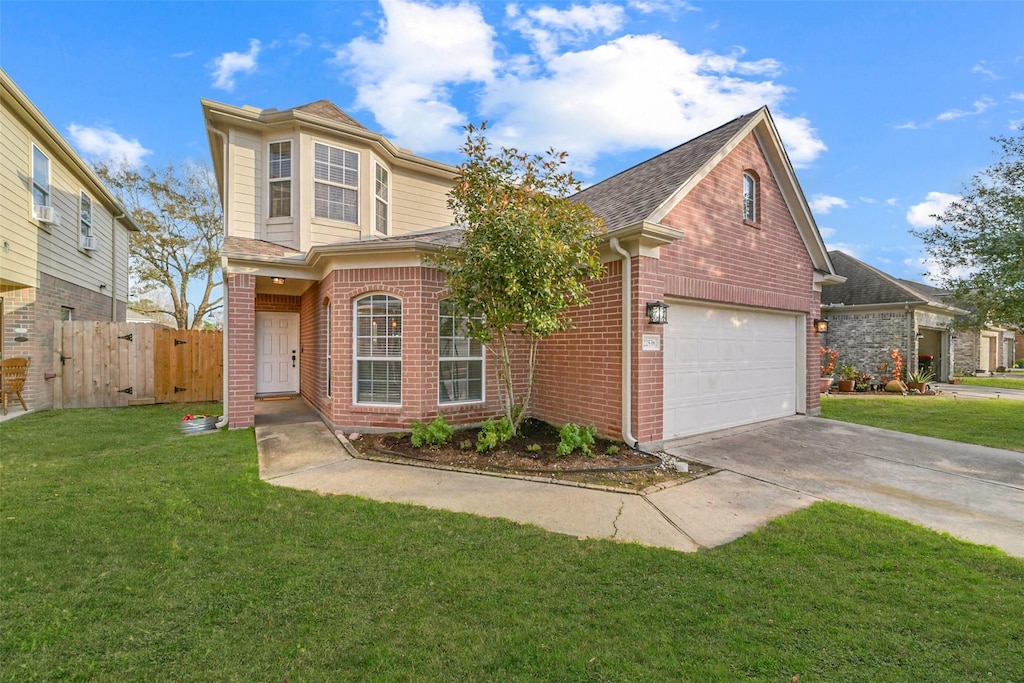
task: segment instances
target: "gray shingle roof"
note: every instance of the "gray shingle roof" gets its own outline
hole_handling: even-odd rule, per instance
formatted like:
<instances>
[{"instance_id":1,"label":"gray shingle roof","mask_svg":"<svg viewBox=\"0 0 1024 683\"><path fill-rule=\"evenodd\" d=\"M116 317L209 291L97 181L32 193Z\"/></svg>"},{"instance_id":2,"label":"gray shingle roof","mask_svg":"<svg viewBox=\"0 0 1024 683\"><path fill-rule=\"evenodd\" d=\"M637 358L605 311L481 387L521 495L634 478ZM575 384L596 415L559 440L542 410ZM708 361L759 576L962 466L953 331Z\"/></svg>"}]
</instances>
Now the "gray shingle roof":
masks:
<instances>
[{"instance_id":1,"label":"gray shingle roof","mask_svg":"<svg viewBox=\"0 0 1024 683\"><path fill-rule=\"evenodd\" d=\"M728 122L717 128L588 188L574 195L571 200L583 202L603 219L609 231L635 224L646 219L715 155L753 118L759 113L760 109Z\"/></svg>"},{"instance_id":2,"label":"gray shingle roof","mask_svg":"<svg viewBox=\"0 0 1024 683\"><path fill-rule=\"evenodd\" d=\"M844 283L822 288L822 305L842 304L847 305L862 305L911 302L929 303L941 303L945 291L924 284L894 278L841 251L836 250L828 252L837 274L848 278Z\"/></svg>"},{"instance_id":3,"label":"gray shingle roof","mask_svg":"<svg viewBox=\"0 0 1024 683\"><path fill-rule=\"evenodd\" d=\"M347 114L333 103L328 100L324 99L294 108L293 111L301 111L348 125L368 130L365 126Z\"/></svg>"}]
</instances>

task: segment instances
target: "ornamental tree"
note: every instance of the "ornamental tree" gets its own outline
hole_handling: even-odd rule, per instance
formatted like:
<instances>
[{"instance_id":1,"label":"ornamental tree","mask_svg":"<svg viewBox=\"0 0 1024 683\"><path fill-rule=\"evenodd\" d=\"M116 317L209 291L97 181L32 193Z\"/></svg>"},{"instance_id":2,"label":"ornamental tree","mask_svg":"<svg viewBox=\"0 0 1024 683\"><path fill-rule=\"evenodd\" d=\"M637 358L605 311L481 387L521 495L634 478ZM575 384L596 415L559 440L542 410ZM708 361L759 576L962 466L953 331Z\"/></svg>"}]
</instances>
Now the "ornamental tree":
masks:
<instances>
[{"instance_id":1,"label":"ornamental tree","mask_svg":"<svg viewBox=\"0 0 1024 683\"><path fill-rule=\"evenodd\" d=\"M923 240L931 257L944 271L940 284L952 290L956 304L972 310L965 327L979 327L994 323L1024 332L1024 130L1014 137L999 136L992 139L1002 148L1002 159L973 177L966 186L962 198L950 204L943 214L934 216L937 222L934 227L911 232Z\"/></svg>"},{"instance_id":2,"label":"ornamental tree","mask_svg":"<svg viewBox=\"0 0 1024 683\"><path fill-rule=\"evenodd\" d=\"M545 155L534 155L503 147L496 154L486 138L486 124L468 126L466 143L459 149L465 157L447 201L457 223L465 228L461 246L442 250L432 261L446 276L451 299L465 316L467 335L485 344L496 359L502 410L516 434L531 399L539 341L545 337L573 326L568 309L589 303L586 281L599 276L602 270L597 243L604 226L586 205L569 201L567 197L581 187L567 167L567 153L550 150ZM527 349L525 390L517 393L513 360L516 344L525 343Z\"/></svg>"}]
</instances>

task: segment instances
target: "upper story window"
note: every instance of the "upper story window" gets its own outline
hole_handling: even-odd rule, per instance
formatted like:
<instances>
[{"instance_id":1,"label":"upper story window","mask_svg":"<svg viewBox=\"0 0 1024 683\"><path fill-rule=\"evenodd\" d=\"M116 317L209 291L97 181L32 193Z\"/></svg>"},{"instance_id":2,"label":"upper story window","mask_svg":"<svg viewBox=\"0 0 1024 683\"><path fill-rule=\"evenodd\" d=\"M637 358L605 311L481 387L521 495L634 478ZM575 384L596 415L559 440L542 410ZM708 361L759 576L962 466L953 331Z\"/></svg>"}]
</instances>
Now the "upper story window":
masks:
<instances>
[{"instance_id":1,"label":"upper story window","mask_svg":"<svg viewBox=\"0 0 1024 683\"><path fill-rule=\"evenodd\" d=\"M32 174L32 180L33 204L40 206L50 206L50 160L39 148L33 145Z\"/></svg>"},{"instance_id":2,"label":"upper story window","mask_svg":"<svg viewBox=\"0 0 1024 683\"><path fill-rule=\"evenodd\" d=\"M449 300L442 300L439 306L439 404L471 402L483 401L483 346L479 341L468 336L466 330L467 317L459 315L454 303Z\"/></svg>"},{"instance_id":3,"label":"upper story window","mask_svg":"<svg viewBox=\"0 0 1024 683\"><path fill-rule=\"evenodd\" d=\"M388 170L379 164L375 165L375 228L377 232L383 235L389 235L389 174Z\"/></svg>"},{"instance_id":4,"label":"upper story window","mask_svg":"<svg viewBox=\"0 0 1024 683\"><path fill-rule=\"evenodd\" d=\"M358 223L359 157L358 153L320 143L314 143L314 217Z\"/></svg>"},{"instance_id":5,"label":"upper story window","mask_svg":"<svg viewBox=\"0 0 1024 683\"><path fill-rule=\"evenodd\" d=\"M269 218L291 217L291 189L292 143L288 141L269 143L269 155L270 159L269 170L270 207Z\"/></svg>"},{"instance_id":6,"label":"upper story window","mask_svg":"<svg viewBox=\"0 0 1024 683\"><path fill-rule=\"evenodd\" d=\"M357 300L355 306L355 399L357 403L384 404L401 404L402 351L402 301L394 297L382 294L373 294Z\"/></svg>"},{"instance_id":7,"label":"upper story window","mask_svg":"<svg viewBox=\"0 0 1024 683\"><path fill-rule=\"evenodd\" d=\"M80 248L87 250L92 250L96 248L93 232L93 216L92 201L83 190L80 195Z\"/></svg>"},{"instance_id":8,"label":"upper story window","mask_svg":"<svg viewBox=\"0 0 1024 683\"><path fill-rule=\"evenodd\" d=\"M757 222L758 202L758 182L756 176L750 172L744 172L743 177L743 212L744 220L752 222Z\"/></svg>"}]
</instances>

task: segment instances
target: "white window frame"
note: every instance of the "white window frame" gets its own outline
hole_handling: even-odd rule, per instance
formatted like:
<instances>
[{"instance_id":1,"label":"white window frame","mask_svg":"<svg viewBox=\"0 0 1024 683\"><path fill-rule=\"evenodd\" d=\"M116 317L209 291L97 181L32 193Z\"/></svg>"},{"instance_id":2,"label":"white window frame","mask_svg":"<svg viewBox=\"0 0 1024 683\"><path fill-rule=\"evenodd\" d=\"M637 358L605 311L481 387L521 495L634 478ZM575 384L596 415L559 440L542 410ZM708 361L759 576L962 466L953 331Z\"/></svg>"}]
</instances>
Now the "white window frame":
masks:
<instances>
[{"instance_id":1,"label":"white window frame","mask_svg":"<svg viewBox=\"0 0 1024 683\"><path fill-rule=\"evenodd\" d=\"M93 232L93 202L83 189L80 191L79 206L79 245L82 250L88 251L92 251L96 249L96 244Z\"/></svg>"},{"instance_id":2,"label":"white window frame","mask_svg":"<svg viewBox=\"0 0 1024 683\"><path fill-rule=\"evenodd\" d=\"M758 200L759 184L757 176L746 170L743 174L743 212L744 220L756 223L758 214Z\"/></svg>"},{"instance_id":3,"label":"white window frame","mask_svg":"<svg viewBox=\"0 0 1024 683\"><path fill-rule=\"evenodd\" d=\"M374 181L374 232L387 237L391 234L390 193L390 170L378 162L375 162ZM383 171L385 175L383 186L379 176ZM380 230L380 223L383 218L384 230Z\"/></svg>"},{"instance_id":4,"label":"white window frame","mask_svg":"<svg viewBox=\"0 0 1024 683\"><path fill-rule=\"evenodd\" d=\"M293 140L276 140L268 142L267 161L268 193L268 218L274 219L279 218L291 218L293 214L293 186L292 182L294 161L294 150L295 146ZM274 215L274 185L286 185L287 189L288 212L280 215ZM284 164L283 160L275 161L273 151L274 145L289 145L287 160L287 174L275 175L275 163Z\"/></svg>"},{"instance_id":5,"label":"white window frame","mask_svg":"<svg viewBox=\"0 0 1024 683\"><path fill-rule=\"evenodd\" d=\"M323 142L313 141L313 192L314 218L359 224L359 203L360 153ZM344 209L349 206L349 202L332 202L340 205L343 210L342 216L338 218L330 216L330 209L331 199L327 199L328 204L326 213L321 214L318 207L320 200L317 195L318 191L322 187L327 191L336 190L353 193L354 201L350 203L354 210L354 214L350 220L344 213ZM328 177L319 177L319 171L317 157L318 146L326 149L329 158L332 150L342 154L342 162L341 166L334 165L328 160L326 169ZM355 172L355 183L346 182L345 177L347 171ZM341 180L330 178L332 169L340 170ZM354 169L347 164L347 155L352 155L355 160Z\"/></svg>"},{"instance_id":6,"label":"white window frame","mask_svg":"<svg viewBox=\"0 0 1024 683\"><path fill-rule=\"evenodd\" d=\"M465 335L467 316L458 316L450 299L439 301L438 312L438 405L454 405L483 403L486 399L486 351L485 346ZM476 398L452 399L452 394L459 382L465 395L469 395L469 386L473 378L469 376L469 366L465 377L457 379L449 374L449 379L444 379L444 367L461 362L470 363L479 362L480 372L480 397ZM457 326L452 337L442 337L442 319L448 317L455 321ZM466 355L458 355L459 342L464 342ZM479 355L472 355L473 344L479 345ZM447 306L452 306L451 312L444 311ZM445 355L447 339L452 343L447 344L448 355ZM448 400L443 399L447 393Z\"/></svg>"},{"instance_id":7,"label":"white window frame","mask_svg":"<svg viewBox=\"0 0 1024 683\"><path fill-rule=\"evenodd\" d=\"M32 148L32 205L47 206L52 206L51 183L51 161L49 157L40 147L33 143ZM36 172L37 153L46 161L46 183L44 187L37 183ZM43 194L43 203L39 204L36 200L36 194L37 190Z\"/></svg>"},{"instance_id":8,"label":"white window frame","mask_svg":"<svg viewBox=\"0 0 1024 683\"><path fill-rule=\"evenodd\" d=\"M353 403L360 405L378 405L399 408L402 404L402 381L403 371L402 354L404 325L403 321L404 311L404 302L394 295L386 293L369 293L361 296L353 302ZM398 373L398 386L397 401L360 400L360 366L365 363L374 364L397 363ZM372 307L376 303L385 303L385 313L374 315ZM370 323L366 327L370 334L360 334L360 321L367 318ZM371 310L369 315L361 314L359 308L365 302L370 302ZM362 344L370 353L361 352L361 341L370 343ZM392 312L392 302L397 303L397 314ZM371 379L370 395L376 393L372 387L375 380ZM389 381L387 369L383 381L386 385ZM385 332L382 336L379 331L382 325ZM392 343L397 338L398 344ZM397 345L397 353L393 352Z\"/></svg>"}]
</instances>

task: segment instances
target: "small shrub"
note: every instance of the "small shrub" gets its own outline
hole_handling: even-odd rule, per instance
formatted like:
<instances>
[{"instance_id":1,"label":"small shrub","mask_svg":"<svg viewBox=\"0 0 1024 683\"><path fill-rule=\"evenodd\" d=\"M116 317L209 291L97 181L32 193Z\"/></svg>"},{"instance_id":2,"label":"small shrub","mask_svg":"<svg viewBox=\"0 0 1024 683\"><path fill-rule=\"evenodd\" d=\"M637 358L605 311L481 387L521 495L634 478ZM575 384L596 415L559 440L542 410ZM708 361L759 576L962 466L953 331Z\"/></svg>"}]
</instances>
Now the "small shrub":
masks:
<instances>
[{"instance_id":1,"label":"small shrub","mask_svg":"<svg viewBox=\"0 0 1024 683\"><path fill-rule=\"evenodd\" d=\"M529 452L534 453L541 451L541 447L538 443L534 443L526 446L526 450Z\"/></svg>"},{"instance_id":2,"label":"small shrub","mask_svg":"<svg viewBox=\"0 0 1024 683\"><path fill-rule=\"evenodd\" d=\"M412 426L412 433L411 442L414 447L419 448L425 445L443 445L448 443L455 431L453 427L449 425L441 413L432 421L426 425L420 422L414 422Z\"/></svg>"},{"instance_id":3,"label":"small shrub","mask_svg":"<svg viewBox=\"0 0 1024 683\"><path fill-rule=\"evenodd\" d=\"M481 426L477 440L477 452L484 452L492 450L499 445L508 441L513 437L513 430L512 425L506 417L503 417L498 421L488 418Z\"/></svg>"},{"instance_id":4,"label":"small shrub","mask_svg":"<svg viewBox=\"0 0 1024 683\"><path fill-rule=\"evenodd\" d=\"M566 456L578 449L585 455L592 456L591 446L593 445L596 434L596 427L593 425L582 427L573 423L566 423L559 432L560 442L557 449L557 453L561 456Z\"/></svg>"},{"instance_id":5,"label":"small shrub","mask_svg":"<svg viewBox=\"0 0 1024 683\"><path fill-rule=\"evenodd\" d=\"M608 456L615 456L619 454L620 450L619 446L613 444L606 447L605 454Z\"/></svg>"}]
</instances>

